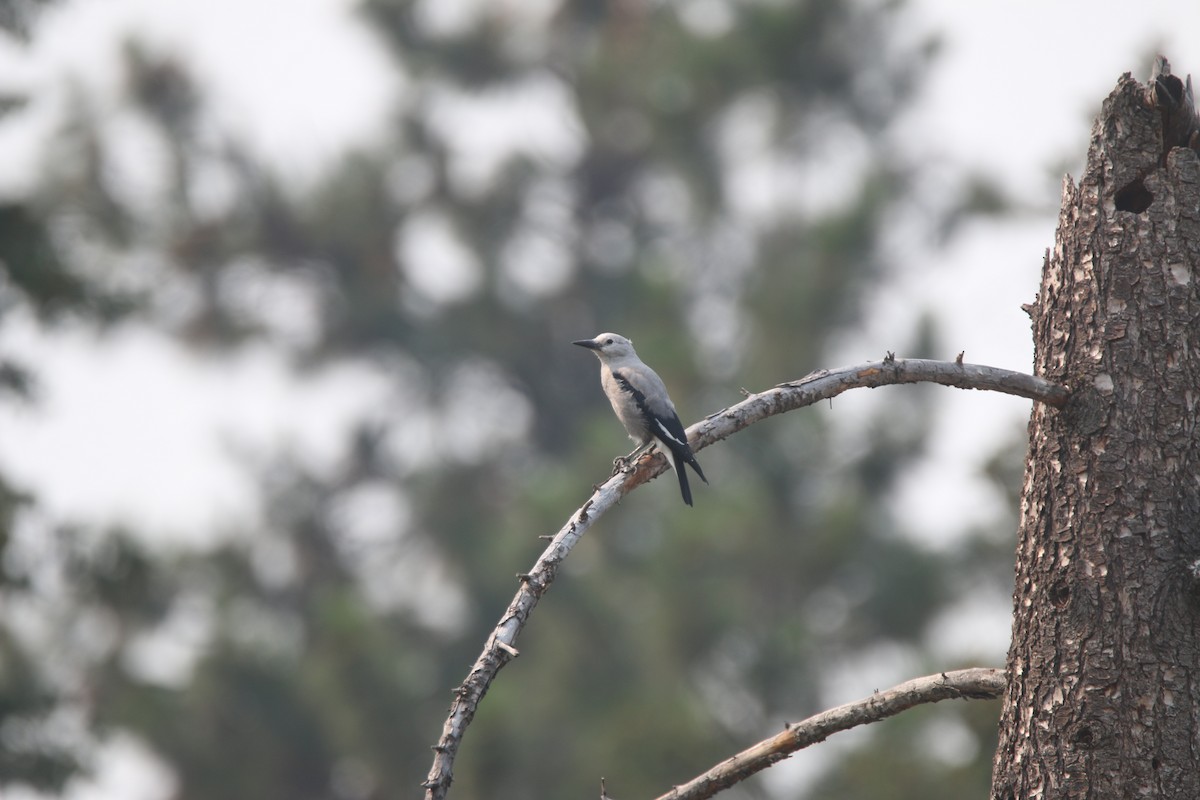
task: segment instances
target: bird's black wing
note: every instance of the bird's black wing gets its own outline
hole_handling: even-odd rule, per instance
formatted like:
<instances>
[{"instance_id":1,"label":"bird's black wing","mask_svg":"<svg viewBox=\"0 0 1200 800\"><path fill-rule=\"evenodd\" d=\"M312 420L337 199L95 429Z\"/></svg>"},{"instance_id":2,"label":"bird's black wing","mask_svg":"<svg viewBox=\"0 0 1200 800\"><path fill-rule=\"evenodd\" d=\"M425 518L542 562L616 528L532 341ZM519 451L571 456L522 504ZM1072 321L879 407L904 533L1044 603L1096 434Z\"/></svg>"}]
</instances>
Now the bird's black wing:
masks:
<instances>
[{"instance_id":1,"label":"bird's black wing","mask_svg":"<svg viewBox=\"0 0 1200 800\"><path fill-rule=\"evenodd\" d=\"M677 466L681 476L681 485L686 499L690 493L686 487L686 478L682 478L682 465L679 461L689 464L706 484L707 480L690 447L683 425L673 407L669 405L657 404L649 400L647 394L638 385L651 379L633 370L614 370L612 374L622 389L632 397L653 436L660 441L676 456ZM665 397L665 388L660 391Z\"/></svg>"}]
</instances>

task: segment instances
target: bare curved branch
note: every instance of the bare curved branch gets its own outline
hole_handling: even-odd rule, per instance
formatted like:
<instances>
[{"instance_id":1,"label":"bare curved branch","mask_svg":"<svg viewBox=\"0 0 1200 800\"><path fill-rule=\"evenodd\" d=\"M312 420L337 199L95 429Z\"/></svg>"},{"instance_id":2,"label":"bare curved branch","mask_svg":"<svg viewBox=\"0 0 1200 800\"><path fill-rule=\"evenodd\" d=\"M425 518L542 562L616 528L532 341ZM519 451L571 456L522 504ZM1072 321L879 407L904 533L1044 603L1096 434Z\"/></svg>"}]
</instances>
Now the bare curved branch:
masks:
<instances>
[{"instance_id":1,"label":"bare curved branch","mask_svg":"<svg viewBox=\"0 0 1200 800\"><path fill-rule=\"evenodd\" d=\"M710 797L804 748L822 741L832 734L887 718L917 705L932 703L947 699L993 699L1002 695L1006 685L1006 672L1001 668L971 668L916 678L869 697L828 710L786 727L783 731L737 754L683 785L676 787L655 800L697 800Z\"/></svg>"},{"instance_id":2,"label":"bare curved branch","mask_svg":"<svg viewBox=\"0 0 1200 800\"><path fill-rule=\"evenodd\" d=\"M559 566L594 521L635 488L669 469L668 461L653 450L625 472L618 473L596 488L591 498L558 530L529 572L518 576L521 586L488 639L464 682L456 690L439 742L433 746L435 757L425 783L426 800L441 800L449 792L457 750L481 700L502 667L519 654L515 644L534 607L553 581ZM891 354L881 361L819 372L747 397L742 402L707 417L686 430L694 451L726 438L760 420L831 398L853 388L871 388L902 383L933 382L958 388L996 391L1029 398L1060 408L1070 396L1067 388L1028 374L979 365L928 360L896 359Z\"/></svg>"}]
</instances>

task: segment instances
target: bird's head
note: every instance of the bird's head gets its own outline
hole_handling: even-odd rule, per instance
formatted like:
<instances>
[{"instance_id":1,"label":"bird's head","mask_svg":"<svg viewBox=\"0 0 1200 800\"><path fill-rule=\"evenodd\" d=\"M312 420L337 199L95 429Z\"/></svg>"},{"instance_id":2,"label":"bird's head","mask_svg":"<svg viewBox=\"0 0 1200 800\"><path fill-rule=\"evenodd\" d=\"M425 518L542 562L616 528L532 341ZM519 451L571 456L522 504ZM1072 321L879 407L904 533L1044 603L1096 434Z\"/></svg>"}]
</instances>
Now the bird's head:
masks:
<instances>
[{"instance_id":1,"label":"bird's head","mask_svg":"<svg viewBox=\"0 0 1200 800\"><path fill-rule=\"evenodd\" d=\"M602 333L594 338L574 341L573 344L592 350L600 360L607 363L621 360L635 355L632 343L629 339L615 333Z\"/></svg>"}]
</instances>

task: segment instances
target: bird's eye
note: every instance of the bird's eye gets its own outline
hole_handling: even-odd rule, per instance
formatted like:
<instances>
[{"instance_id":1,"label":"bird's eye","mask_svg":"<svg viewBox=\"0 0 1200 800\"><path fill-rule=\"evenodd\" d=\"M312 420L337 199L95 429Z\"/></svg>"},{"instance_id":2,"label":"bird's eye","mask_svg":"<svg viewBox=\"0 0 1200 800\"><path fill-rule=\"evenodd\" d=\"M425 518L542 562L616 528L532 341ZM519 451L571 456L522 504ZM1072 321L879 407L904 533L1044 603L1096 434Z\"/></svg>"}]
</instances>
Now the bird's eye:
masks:
<instances>
[{"instance_id":1,"label":"bird's eye","mask_svg":"<svg viewBox=\"0 0 1200 800\"><path fill-rule=\"evenodd\" d=\"M614 340L610 338L606 340L605 344L610 345L614 343Z\"/></svg>"}]
</instances>

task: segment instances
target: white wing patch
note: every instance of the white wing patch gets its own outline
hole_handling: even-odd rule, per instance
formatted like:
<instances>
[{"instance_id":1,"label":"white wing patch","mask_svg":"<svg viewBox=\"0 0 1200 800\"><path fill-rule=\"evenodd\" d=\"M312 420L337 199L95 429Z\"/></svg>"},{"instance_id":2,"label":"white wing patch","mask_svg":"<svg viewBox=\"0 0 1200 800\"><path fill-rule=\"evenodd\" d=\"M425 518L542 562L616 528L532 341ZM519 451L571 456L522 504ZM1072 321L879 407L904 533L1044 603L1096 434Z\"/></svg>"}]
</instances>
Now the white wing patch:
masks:
<instances>
[{"instance_id":1,"label":"white wing patch","mask_svg":"<svg viewBox=\"0 0 1200 800\"><path fill-rule=\"evenodd\" d=\"M686 442L682 442L667 429L661 420L656 418L654 421L657 427L667 439L680 445L686 445Z\"/></svg>"}]
</instances>

